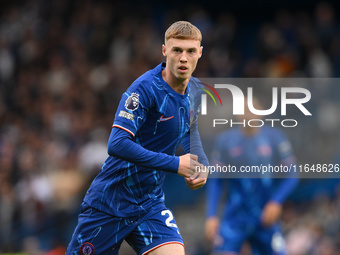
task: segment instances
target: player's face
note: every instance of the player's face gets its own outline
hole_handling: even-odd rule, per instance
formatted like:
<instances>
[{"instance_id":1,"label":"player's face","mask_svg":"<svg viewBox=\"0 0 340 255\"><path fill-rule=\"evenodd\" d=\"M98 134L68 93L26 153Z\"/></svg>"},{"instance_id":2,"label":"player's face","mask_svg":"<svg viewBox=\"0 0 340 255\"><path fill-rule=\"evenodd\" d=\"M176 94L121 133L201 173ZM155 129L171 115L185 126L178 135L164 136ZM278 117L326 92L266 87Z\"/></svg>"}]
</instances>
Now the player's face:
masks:
<instances>
[{"instance_id":1,"label":"player's face","mask_svg":"<svg viewBox=\"0 0 340 255\"><path fill-rule=\"evenodd\" d=\"M171 38L167 40L166 45L163 45L163 54L166 58L166 66L170 70L172 75L179 80L188 80L192 74L196 67L198 60L201 56L203 47L200 45L200 41L197 40L185 39L186 40L180 39Z\"/></svg>"}]
</instances>

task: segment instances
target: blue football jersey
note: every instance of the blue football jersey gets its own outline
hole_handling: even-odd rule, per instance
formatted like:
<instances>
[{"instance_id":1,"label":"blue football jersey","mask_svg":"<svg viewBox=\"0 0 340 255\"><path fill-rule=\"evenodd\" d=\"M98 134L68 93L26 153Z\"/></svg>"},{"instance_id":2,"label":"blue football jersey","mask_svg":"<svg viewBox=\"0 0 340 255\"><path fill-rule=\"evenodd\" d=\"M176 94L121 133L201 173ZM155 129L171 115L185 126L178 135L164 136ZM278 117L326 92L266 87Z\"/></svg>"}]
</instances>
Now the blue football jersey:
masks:
<instances>
[{"instance_id":1,"label":"blue football jersey","mask_svg":"<svg viewBox=\"0 0 340 255\"><path fill-rule=\"evenodd\" d=\"M259 221L264 205L271 200L282 203L295 186L298 180L294 178L280 179L268 178L268 176L262 177L253 173L241 173L240 178L230 179L211 179L208 183L208 216L216 215L216 209L221 192L227 185L228 197L225 208L224 215L224 219L238 219L242 221ZM236 128L223 132L217 136L213 153L212 154L212 160L221 164L235 166L237 170L244 166L252 166L269 165L274 166L295 164L295 159L289 142L281 131L275 128L269 127L262 127L256 135L252 136L247 136L238 128Z\"/></svg>"},{"instance_id":2,"label":"blue football jersey","mask_svg":"<svg viewBox=\"0 0 340 255\"><path fill-rule=\"evenodd\" d=\"M174 156L176 151L182 140L190 135L191 124L197 119L199 106L191 103L190 90L194 88L198 91L202 86L196 78L191 77L185 95L177 93L162 79L162 71L165 67L165 63L162 63L155 68L147 72L136 80L132 84L122 96L121 100L116 113L113 128L122 129L131 134L133 141L149 151L160 153L158 159L164 157L169 161L168 168L163 170L177 173L179 159ZM164 195L162 189L165 173L161 170L138 165L114 156L109 156L102 166L100 172L92 183L85 197L84 201L91 206L106 213L120 217L134 216L143 214L151 209L164 209ZM187 147L185 152L189 152ZM169 155L174 158L169 159Z\"/></svg>"}]
</instances>

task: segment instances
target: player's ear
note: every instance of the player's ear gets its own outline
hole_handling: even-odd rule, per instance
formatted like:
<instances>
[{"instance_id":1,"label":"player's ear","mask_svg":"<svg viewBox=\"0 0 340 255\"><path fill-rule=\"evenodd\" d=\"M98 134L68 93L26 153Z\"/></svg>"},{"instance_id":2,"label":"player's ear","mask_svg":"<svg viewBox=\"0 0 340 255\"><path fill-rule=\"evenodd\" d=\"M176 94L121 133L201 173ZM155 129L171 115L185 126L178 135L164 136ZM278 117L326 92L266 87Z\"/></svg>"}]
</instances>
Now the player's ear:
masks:
<instances>
[{"instance_id":1,"label":"player's ear","mask_svg":"<svg viewBox=\"0 0 340 255\"><path fill-rule=\"evenodd\" d=\"M203 46L200 46L199 53L199 58L201 58L203 50Z\"/></svg>"},{"instance_id":2,"label":"player's ear","mask_svg":"<svg viewBox=\"0 0 340 255\"><path fill-rule=\"evenodd\" d=\"M164 57L167 57L166 51L166 47L163 43L162 48L162 53Z\"/></svg>"}]
</instances>

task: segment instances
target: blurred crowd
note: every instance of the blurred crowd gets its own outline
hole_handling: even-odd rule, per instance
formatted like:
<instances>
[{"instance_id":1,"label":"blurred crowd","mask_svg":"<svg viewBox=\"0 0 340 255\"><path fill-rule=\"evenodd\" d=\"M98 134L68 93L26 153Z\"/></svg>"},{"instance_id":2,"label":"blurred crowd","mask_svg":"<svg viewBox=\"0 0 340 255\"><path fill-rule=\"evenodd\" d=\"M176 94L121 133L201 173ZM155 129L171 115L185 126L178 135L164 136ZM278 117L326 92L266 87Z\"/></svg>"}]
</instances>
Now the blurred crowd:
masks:
<instances>
[{"instance_id":1,"label":"blurred crowd","mask_svg":"<svg viewBox=\"0 0 340 255\"><path fill-rule=\"evenodd\" d=\"M76 216L85 191L107 156L107 142L117 105L124 90L141 74L163 61L161 49L165 29L174 21L181 19L188 20L200 28L203 34L204 53L195 72L196 77L340 77L340 21L331 3L321 2L308 12L279 9L266 20L253 21L238 17L229 12L221 10L213 15L198 5L188 6L180 11L156 5L145 5L135 2L136 6L132 7L126 2L106 1L28 0L1 4L0 19L0 252L15 252L24 251L28 254L63 254L77 220ZM339 248L339 227L340 203L338 191L337 196L320 197L301 208L289 203L284 215L284 219L292 255L316 254L321 255L334 255ZM340 94L334 94L323 91L324 95L330 95L333 101L327 101L325 112L338 111ZM324 131L325 136L334 133L338 127L337 123ZM310 245L304 250L293 250L303 245ZM330 136L329 140L335 144L339 139ZM321 235L325 237L319 242L314 241Z\"/></svg>"}]
</instances>

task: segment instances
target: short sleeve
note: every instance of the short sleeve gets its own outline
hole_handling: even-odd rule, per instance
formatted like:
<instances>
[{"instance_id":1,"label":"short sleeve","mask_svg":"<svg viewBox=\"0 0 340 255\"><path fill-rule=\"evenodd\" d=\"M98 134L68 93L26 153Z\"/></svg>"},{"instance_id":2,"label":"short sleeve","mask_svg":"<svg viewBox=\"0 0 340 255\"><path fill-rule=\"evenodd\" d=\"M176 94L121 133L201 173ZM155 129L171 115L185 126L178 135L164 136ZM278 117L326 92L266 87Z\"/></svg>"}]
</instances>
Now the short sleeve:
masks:
<instances>
[{"instance_id":1,"label":"short sleeve","mask_svg":"<svg viewBox=\"0 0 340 255\"><path fill-rule=\"evenodd\" d=\"M272 134L274 135L275 148L277 155L278 159L280 162L293 163L294 159L294 156L292 146L290 142L282 131L278 130L274 130L276 131ZM287 161L291 161L292 162L287 162Z\"/></svg>"}]
</instances>

